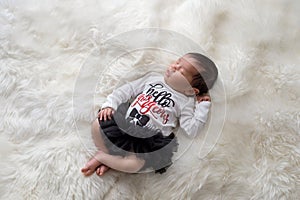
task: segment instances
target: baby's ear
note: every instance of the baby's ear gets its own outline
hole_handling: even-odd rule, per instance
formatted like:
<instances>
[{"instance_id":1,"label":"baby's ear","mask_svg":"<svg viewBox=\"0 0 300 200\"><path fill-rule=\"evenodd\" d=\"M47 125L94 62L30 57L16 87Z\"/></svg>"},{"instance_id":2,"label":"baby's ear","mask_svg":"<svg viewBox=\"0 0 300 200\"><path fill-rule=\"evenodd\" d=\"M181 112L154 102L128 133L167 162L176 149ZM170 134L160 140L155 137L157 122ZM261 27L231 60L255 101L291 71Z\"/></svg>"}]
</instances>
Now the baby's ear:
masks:
<instances>
[{"instance_id":1,"label":"baby's ear","mask_svg":"<svg viewBox=\"0 0 300 200\"><path fill-rule=\"evenodd\" d=\"M194 94L197 95L199 94L200 90L196 88L193 88Z\"/></svg>"}]
</instances>

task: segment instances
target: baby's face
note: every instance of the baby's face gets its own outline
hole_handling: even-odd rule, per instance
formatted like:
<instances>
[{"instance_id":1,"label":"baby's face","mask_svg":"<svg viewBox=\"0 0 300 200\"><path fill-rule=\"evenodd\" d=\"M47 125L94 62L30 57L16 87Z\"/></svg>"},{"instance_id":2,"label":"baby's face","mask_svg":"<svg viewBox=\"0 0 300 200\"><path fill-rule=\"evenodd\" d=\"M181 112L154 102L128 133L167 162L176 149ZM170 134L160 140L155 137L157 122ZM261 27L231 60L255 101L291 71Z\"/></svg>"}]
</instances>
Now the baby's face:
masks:
<instances>
[{"instance_id":1,"label":"baby's face","mask_svg":"<svg viewBox=\"0 0 300 200\"><path fill-rule=\"evenodd\" d=\"M169 65L164 75L165 82L171 87L175 90L181 93L188 95L193 95L194 91L191 85L193 78L193 76L199 73L195 67L194 68L193 63L195 63L194 59L190 57L187 55L185 55Z\"/></svg>"}]
</instances>

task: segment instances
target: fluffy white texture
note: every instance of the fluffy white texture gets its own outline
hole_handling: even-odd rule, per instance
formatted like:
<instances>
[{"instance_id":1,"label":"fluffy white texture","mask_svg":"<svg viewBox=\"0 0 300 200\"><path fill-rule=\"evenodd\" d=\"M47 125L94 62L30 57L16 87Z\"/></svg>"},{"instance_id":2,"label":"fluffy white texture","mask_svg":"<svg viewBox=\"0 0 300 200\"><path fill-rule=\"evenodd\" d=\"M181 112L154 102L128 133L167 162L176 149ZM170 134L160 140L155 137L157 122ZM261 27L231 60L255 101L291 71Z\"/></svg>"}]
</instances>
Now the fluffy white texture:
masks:
<instances>
[{"instance_id":1,"label":"fluffy white texture","mask_svg":"<svg viewBox=\"0 0 300 200\"><path fill-rule=\"evenodd\" d=\"M300 99L300 66L299 2L279 0L207 1L190 0L184 1L117 1L103 2L94 0L84 1L15 1L0 1L0 100L1 104L0 115L0 142L0 189L1 199L203 199L297 199L300 195ZM220 93L223 83L226 91L226 118L220 139L215 147L206 157L199 159L198 155L208 127L215 124L209 124L200 136L191 141L183 136L179 136L181 145L174 164L165 174L127 174L111 171L103 177L92 176L88 178L82 176L80 169L96 150L90 135L90 123L107 95L117 86L127 80L134 80L149 71L163 72L163 66L177 57L171 53L181 51L177 49L170 53L151 49L131 52L109 64L102 59L104 55L112 60L119 50L127 48L116 41L104 42L122 32L149 27L157 27L177 32L195 41L218 65L220 76L211 93L215 107L225 104ZM92 77L99 81L85 93L95 98L87 101L86 96L77 96L82 105L74 104L73 97L74 88L84 65L96 65L82 76L81 84L88 84ZM158 44L165 47L177 42L165 40ZM99 49L100 55L89 55L93 48ZM220 121L220 115L211 115L210 122L215 118ZM118 47L111 51L107 51L108 46ZM189 149L183 147L191 145Z\"/></svg>"}]
</instances>

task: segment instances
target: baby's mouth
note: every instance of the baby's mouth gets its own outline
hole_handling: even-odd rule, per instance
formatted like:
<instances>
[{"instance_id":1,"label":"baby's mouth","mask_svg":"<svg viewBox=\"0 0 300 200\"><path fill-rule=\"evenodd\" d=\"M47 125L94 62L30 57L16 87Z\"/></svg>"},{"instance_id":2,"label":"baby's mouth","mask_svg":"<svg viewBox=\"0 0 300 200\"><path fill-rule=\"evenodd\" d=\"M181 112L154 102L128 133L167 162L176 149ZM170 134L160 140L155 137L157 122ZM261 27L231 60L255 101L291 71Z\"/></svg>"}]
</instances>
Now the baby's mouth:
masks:
<instances>
[{"instance_id":1,"label":"baby's mouth","mask_svg":"<svg viewBox=\"0 0 300 200\"><path fill-rule=\"evenodd\" d=\"M167 70L165 74L166 74L167 77L169 77L175 72L173 72L169 70Z\"/></svg>"}]
</instances>

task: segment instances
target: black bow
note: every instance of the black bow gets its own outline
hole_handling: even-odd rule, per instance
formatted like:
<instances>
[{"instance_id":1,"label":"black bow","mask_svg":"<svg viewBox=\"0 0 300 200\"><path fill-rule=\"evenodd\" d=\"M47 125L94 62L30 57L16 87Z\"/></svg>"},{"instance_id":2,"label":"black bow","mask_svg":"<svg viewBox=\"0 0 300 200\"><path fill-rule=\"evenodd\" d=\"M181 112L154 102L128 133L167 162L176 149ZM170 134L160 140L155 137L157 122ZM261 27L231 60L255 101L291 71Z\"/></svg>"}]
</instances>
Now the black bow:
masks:
<instances>
[{"instance_id":1,"label":"black bow","mask_svg":"<svg viewBox=\"0 0 300 200\"><path fill-rule=\"evenodd\" d=\"M146 125L150 118L146 115L143 115L139 114L136 108L134 108L130 113L129 117L131 118L131 122L133 122L137 125L142 126L142 127Z\"/></svg>"}]
</instances>

